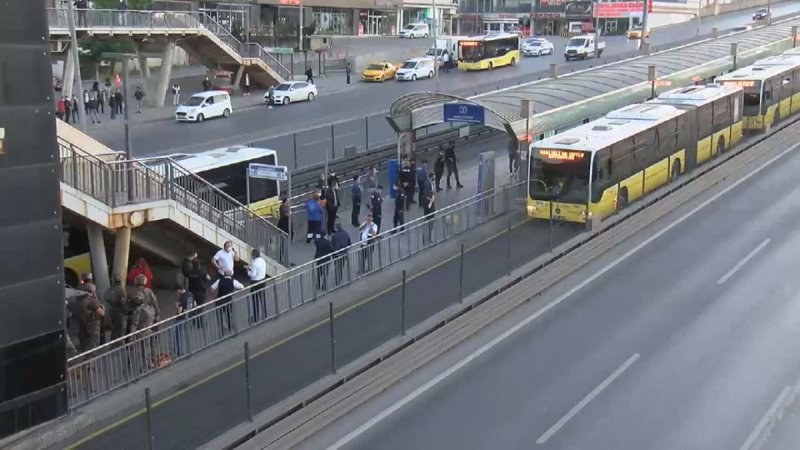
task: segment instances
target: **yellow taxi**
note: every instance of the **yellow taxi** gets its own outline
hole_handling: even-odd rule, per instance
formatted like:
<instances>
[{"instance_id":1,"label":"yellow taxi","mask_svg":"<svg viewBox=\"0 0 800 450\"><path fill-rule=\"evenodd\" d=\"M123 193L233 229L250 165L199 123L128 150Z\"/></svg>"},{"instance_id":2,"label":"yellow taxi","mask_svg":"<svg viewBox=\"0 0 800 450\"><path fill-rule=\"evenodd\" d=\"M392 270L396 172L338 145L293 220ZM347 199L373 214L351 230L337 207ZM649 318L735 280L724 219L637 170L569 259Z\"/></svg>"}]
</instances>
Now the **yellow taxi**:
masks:
<instances>
[{"instance_id":1,"label":"yellow taxi","mask_svg":"<svg viewBox=\"0 0 800 450\"><path fill-rule=\"evenodd\" d=\"M398 67L391 63L383 61L385 62L378 62L369 64L361 73L361 81L375 81L382 82L388 79L395 78Z\"/></svg>"},{"instance_id":2,"label":"yellow taxi","mask_svg":"<svg viewBox=\"0 0 800 450\"><path fill-rule=\"evenodd\" d=\"M629 29L626 34L627 39L641 39L642 35L642 28L640 27L636 27ZM650 37L650 29L647 29L645 33L645 37L648 38Z\"/></svg>"}]
</instances>

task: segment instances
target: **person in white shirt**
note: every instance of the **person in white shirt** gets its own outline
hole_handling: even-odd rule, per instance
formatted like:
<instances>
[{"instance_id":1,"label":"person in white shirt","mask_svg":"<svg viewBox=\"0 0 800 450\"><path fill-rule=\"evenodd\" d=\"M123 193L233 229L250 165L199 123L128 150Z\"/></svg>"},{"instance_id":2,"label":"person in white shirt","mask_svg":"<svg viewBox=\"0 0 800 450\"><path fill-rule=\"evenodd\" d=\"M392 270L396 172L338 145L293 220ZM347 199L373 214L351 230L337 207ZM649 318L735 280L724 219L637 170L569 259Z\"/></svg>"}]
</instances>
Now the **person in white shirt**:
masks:
<instances>
[{"instance_id":1,"label":"person in white shirt","mask_svg":"<svg viewBox=\"0 0 800 450\"><path fill-rule=\"evenodd\" d=\"M371 241L378 233L378 227L376 223L374 223L372 214L368 212L364 223L359 226L361 243L363 247L361 251L361 274L366 273L372 270L372 257L374 253L374 246Z\"/></svg>"},{"instance_id":2,"label":"person in white shirt","mask_svg":"<svg viewBox=\"0 0 800 450\"><path fill-rule=\"evenodd\" d=\"M265 259L260 254L259 249L253 249L252 254L251 263L245 266L251 287L267 278L266 272L267 266ZM256 323L260 321L262 316L266 318L266 297L263 285L255 286L250 288L250 293L252 304L252 312L251 319L252 323Z\"/></svg>"},{"instance_id":3,"label":"person in white shirt","mask_svg":"<svg viewBox=\"0 0 800 450\"><path fill-rule=\"evenodd\" d=\"M234 263L239 260L239 257L236 253L230 241L226 241L222 249L221 249L213 256L212 262L220 276L224 276L225 271L230 270L233 274L234 268Z\"/></svg>"}]
</instances>

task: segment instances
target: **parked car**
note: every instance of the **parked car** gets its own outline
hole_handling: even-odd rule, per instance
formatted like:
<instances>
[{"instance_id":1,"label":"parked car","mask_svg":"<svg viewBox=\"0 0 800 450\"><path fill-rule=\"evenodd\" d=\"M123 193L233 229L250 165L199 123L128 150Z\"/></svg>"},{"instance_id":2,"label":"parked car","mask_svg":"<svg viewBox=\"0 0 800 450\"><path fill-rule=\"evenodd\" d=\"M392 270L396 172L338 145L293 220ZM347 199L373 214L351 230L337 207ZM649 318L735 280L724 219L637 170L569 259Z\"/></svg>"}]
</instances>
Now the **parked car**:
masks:
<instances>
[{"instance_id":1,"label":"parked car","mask_svg":"<svg viewBox=\"0 0 800 450\"><path fill-rule=\"evenodd\" d=\"M771 13L771 12L769 8L760 8L753 14L752 18L755 22L756 21L764 20L770 17Z\"/></svg>"},{"instance_id":2,"label":"parked car","mask_svg":"<svg viewBox=\"0 0 800 450\"><path fill-rule=\"evenodd\" d=\"M361 72L361 81L375 81L382 82L388 79L394 78L398 69L394 64L384 61L370 64Z\"/></svg>"},{"instance_id":3,"label":"parked car","mask_svg":"<svg viewBox=\"0 0 800 450\"><path fill-rule=\"evenodd\" d=\"M230 116L233 110L229 94L228 92L216 90L193 94L184 104L177 106L175 117L176 121L185 121L202 122L206 119L222 116L226 118Z\"/></svg>"},{"instance_id":4,"label":"parked car","mask_svg":"<svg viewBox=\"0 0 800 450\"><path fill-rule=\"evenodd\" d=\"M411 38L411 39L419 37L424 38L428 38L429 34L429 28L428 24L424 23L409 23L398 32L398 37L403 38Z\"/></svg>"},{"instance_id":5,"label":"parked car","mask_svg":"<svg viewBox=\"0 0 800 450\"><path fill-rule=\"evenodd\" d=\"M313 84L300 81L290 81L278 85L273 90L275 104L287 105L293 102L308 101L313 101L318 93L316 86ZM264 101L269 103L269 93L264 93Z\"/></svg>"},{"instance_id":6,"label":"parked car","mask_svg":"<svg viewBox=\"0 0 800 450\"><path fill-rule=\"evenodd\" d=\"M396 74L397 80L406 80L415 81L420 78L433 78L435 71L435 59L428 57L422 58L413 58L406 61L398 70Z\"/></svg>"},{"instance_id":7,"label":"parked car","mask_svg":"<svg viewBox=\"0 0 800 450\"><path fill-rule=\"evenodd\" d=\"M554 49L554 45L546 39L542 38L529 38L523 42L522 49L523 56L534 56L549 55L553 53Z\"/></svg>"}]
</instances>

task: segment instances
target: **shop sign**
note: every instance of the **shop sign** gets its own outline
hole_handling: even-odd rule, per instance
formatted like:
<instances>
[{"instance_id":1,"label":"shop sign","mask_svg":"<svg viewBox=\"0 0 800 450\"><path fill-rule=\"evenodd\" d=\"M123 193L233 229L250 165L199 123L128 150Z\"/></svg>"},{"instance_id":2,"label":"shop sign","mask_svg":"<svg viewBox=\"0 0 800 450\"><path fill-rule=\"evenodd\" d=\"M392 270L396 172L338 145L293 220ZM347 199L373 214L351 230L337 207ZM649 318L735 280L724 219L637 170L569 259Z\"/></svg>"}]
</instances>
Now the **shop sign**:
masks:
<instances>
[{"instance_id":1,"label":"shop sign","mask_svg":"<svg viewBox=\"0 0 800 450\"><path fill-rule=\"evenodd\" d=\"M597 4L596 10L596 17L605 18L620 18L629 17L631 13L641 13L643 9L643 1L624 1L622 2L601 2ZM653 0L648 0L648 12L652 12L653 4Z\"/></svg>"},{"instance_id":2,"label":"shop sign","mask_svg":"<svg viewBox=\"0 0 800 450\"><path fill-rule=\"evenodd\" d=\"M564 17L564 13L556 12L533 12L532 14L531 12L531 17L535 19L555 19L562 18Z\"/></svg>"},{"instance_id":3,"label":"shop sign","mask_svg":"<svg viewBox=\"0 0 800 450\"><path fill-rule=\"evenodd\" d=\"M294 6L299 6L301 0L279 0L279 4L283 5Z\"/></svg>"},{"instance_id":4,"label":"shop sign","mask_svg":"<svg viewBox=\"0 0 800 450\"><path fill-rule=\"evenodd\" d=\"M387 8L395 8L400 6L396 4L394 0L374 0L375 5L376 7Z\"/></svg>"},{"instance_id":5,"label":"shop sign","mask_svg":"<svg viewBox=\"0 0 800 450\"><path fill-rule=\"evenodd\" d=\"M590 19L592 16L592 12L593 6L591 1L574 1L566 4L565 9L565 17L569 19Z\"/></svg>"}]
</instances>

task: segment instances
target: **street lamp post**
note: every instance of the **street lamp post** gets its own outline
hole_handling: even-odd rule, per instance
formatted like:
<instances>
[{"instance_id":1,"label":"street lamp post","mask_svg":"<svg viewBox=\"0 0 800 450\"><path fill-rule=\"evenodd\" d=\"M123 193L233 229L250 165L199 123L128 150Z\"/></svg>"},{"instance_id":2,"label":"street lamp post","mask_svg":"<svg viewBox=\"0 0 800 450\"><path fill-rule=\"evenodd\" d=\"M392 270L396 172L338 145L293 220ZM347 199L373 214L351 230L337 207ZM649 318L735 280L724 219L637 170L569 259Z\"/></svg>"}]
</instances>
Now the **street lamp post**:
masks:
<instances>
[{"instance_id":1,"label":"street lamp post","mask_svg":"<svg viewBox=\"0 0 800 450\"><path fill-rule=\"evenodd\" d=\"M72 48L71 54L74 59L74 69L75 81L78 87L78 91L76 95L73 83L72 90L73 96L82 95L82 83L79 59L79 49L77 41L75 21L75 10L73 1L67 1L68 9L67 13L69 30L70 32L70 45ZM83 112L78 114L79 119L81 126L81 130L86 134L87 118L84 110Z\"/></svg>"},{"instance_id":2,"label":"street lamp post","mask_svg":"<svg viewBox=\"0 0 800 450\"><path fill-rule=\"evenodd\" d=\"M303 0L299 0L299 23L298 27L299 43L299 47L300 52L303 52L303 46L304 48L303 41Z\"/></svg>"},{"instance_id":3,"label":"street lamp post","mask_svg":"<svg viewBox=\"0 0 800 450\"><path fill-rule=\"evenodd\" d=\"M431 0L432 18L431 22L432 26L431 34L433 38L434 67L435 87L436 92L440 91L439 90L439 63L437 39L437 35L436 31L437 27L436 12L436 0Z\"/></svg>"}]
</instances>

